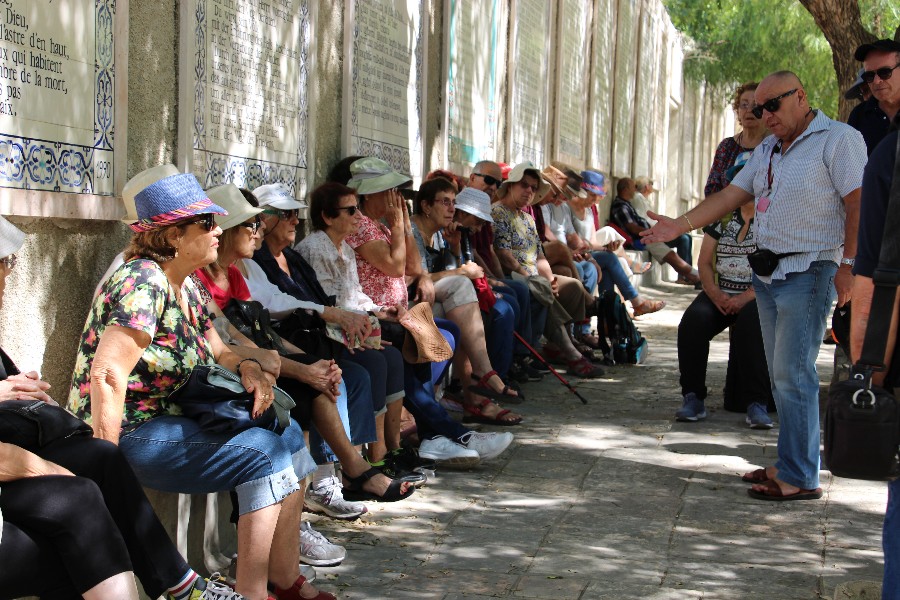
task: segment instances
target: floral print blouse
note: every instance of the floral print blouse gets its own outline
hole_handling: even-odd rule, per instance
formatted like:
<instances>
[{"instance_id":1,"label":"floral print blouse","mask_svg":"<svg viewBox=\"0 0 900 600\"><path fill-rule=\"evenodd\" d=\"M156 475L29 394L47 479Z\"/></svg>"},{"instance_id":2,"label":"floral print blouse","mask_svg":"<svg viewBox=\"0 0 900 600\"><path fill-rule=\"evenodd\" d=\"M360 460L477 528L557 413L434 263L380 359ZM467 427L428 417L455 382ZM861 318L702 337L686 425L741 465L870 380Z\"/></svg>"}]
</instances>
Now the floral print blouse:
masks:
<instances>
[{"instance_id":1,"label":"floral print blouse","mask_svg":"<svg viewBox=\"0 0 900 600\"><path fill-rule=\"evenodd\" d=\"M167 402L168 395L184 379L195 366L214 363L214 354L205 334L212 324L196 285L189 277L181 287L192 314L186 315L179 304L176 293L158 263L145 259L135 259L125 263L108 279L94 299L79 344L72 384L68 400L69 408L79 417L90 423L90 377L91 365L101 337L107 326L113 325L145 332L151 337L151 343L145 350L128 378L122 427L133 426L154 417L169 414L180 414L180 408Z\"/></svg>"},{"instance_id":2,"label":"floral print blouse","mask_svg":"<svg viewBox=\"0 0 900 600\"><path fill-rule=\"evenodd\" d=\"M402 305L405 309L408 305L407 286L403 277L393 277L385 274L357 253L356 256L358 276L364 292L375 303L380 306L387 307ZM357 233L351 235L346 238L346 243L355 250L367 243L373 241L382 241L391 244L391 232L386 226L363 215Z\"/></svg>"},{"instance_id":3,"label":"floral print blouse","mask_svg":"<svg viewBox=\"0 0 900 600\"><path fill-rule=\"evenodd\" d=\"M491 214L494 221L493 227L495 239L494 244L495 248L509 250L513 256L530 276L539 275L536 264L543 251L534 218L520 210L513 210L500 203L492 205Z\"/></svg>"}]
</instances>

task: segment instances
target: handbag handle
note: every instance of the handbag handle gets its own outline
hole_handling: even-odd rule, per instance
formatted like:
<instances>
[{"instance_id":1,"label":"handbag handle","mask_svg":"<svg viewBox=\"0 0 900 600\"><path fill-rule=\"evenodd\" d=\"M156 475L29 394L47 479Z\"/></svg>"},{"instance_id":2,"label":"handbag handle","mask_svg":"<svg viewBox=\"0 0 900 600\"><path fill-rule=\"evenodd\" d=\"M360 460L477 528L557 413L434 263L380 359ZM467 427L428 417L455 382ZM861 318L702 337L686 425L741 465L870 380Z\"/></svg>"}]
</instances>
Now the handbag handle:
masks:
<instances>
[{"instance_id":1,"label":"handbag handle","mask_svg":"<svg viewBox=\"0 0 900 600\"><path fill-rule=\"evenodd\" d=\"M900 236L895 235L900 227L900 135L898 135L896 155L883 236L878 265L873 275L874 288L868 323L860 357L853 370L869 374L873 371L882 371L886 369L884 359L897 287L900 283Z\"/></svg>"}]
</instances>

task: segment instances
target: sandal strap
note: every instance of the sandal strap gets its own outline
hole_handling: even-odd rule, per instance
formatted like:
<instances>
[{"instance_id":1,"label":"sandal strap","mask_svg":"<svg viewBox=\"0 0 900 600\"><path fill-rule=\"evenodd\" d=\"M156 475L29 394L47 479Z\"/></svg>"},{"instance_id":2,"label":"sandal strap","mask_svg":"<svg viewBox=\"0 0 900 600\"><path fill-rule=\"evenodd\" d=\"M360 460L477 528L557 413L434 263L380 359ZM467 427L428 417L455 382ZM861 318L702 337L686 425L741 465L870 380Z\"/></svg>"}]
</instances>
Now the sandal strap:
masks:
<instances>
[{"instance_id":1,"label":"sandal strap","mask_svg":"<svg viewBox=\"0 0 900 600\"><path fill-rule=\"evenodd\" d=\"M352 477L345 473L342 473L349 483L354 486L360 486L373 477L382 474L382 471L373 466L359 475L354 477Z\"/></svg>"},{"instance_id":2,"label":"sandal strap","mask_svg":"<svg viewBox=\"0 0 900 600\"><path fill-rule=\"evenodd\" d=\"M488 380L495 376L499 376L496 370L490 370L479 378L474 373L471 375L472 379L476 381L479 386L488 387Z\"/></svg>"}]
</instances>

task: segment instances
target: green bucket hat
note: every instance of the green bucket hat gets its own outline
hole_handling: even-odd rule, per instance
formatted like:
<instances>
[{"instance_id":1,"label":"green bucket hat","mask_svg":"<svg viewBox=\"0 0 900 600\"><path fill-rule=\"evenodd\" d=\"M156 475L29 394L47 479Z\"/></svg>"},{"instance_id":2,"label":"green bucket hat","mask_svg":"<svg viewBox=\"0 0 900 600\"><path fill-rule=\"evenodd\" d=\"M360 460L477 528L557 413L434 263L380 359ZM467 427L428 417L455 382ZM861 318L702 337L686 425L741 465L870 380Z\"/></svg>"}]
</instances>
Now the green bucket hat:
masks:
<instances>
[{"instance_id":1,"label":"green bucket hat","mask_svg":"<svg viewBox=\"0 0 900 600\"><path fill-rule=\"evenodd\" d=\"M397 187L411 181L411 178L396 171L386 162L380 159L372 157L367 157L358 160L351 164L350 168L351 178L348 182L348 186L355 189L359 195L368 195L377 193Z\"/></svg>"}]
</instances>

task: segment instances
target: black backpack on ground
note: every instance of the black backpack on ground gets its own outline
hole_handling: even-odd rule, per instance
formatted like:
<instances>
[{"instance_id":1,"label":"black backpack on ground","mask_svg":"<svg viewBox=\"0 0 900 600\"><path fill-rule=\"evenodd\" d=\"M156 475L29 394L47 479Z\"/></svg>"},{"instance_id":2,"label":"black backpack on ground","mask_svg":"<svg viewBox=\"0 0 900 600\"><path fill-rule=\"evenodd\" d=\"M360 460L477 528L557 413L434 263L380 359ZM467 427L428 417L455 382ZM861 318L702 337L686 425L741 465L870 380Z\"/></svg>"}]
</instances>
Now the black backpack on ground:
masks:
<instances>
[{"instance_id":1,"label":"black backpack on ground","mask_svg":"<svg viewBox=\"0 0 900 600\"><path fill-rule=\"evenodd\" d=\"M642 364L649 352L647 340L642 336L635 326L626 308L618 294L613 291L602 291L599 296L601 311L598 317L598 336L600 340L601 350L606 358L617 364Z\"/></svg>"}]
</instances>

